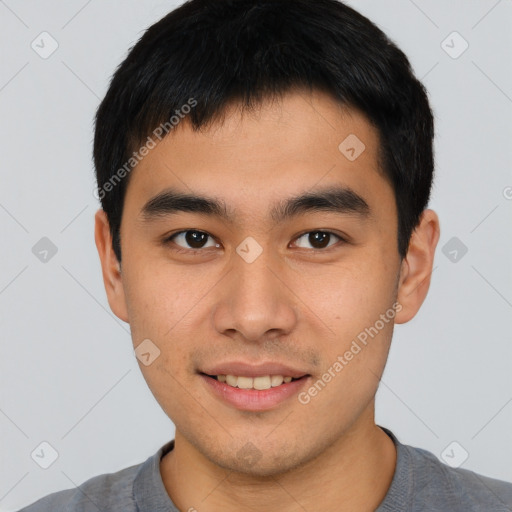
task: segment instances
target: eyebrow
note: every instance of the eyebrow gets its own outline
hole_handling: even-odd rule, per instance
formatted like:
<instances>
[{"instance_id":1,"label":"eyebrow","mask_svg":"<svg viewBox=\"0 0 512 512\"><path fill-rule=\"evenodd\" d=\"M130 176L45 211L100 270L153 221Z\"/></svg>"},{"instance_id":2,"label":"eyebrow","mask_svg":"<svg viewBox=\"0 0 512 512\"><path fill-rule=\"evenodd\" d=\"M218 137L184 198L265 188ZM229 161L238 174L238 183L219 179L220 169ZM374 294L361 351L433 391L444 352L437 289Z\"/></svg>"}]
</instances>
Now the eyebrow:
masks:
<instances>
[{"instance_id":1,"label":"eyebrow","mask_svg":"<svg viewBox=\"0 0 512 512\"><path fill-rule=\"evenodd\" d=\"M270 208L270 219L276 224L298 216L317 211L346 215L355 215L363 219L371 218L371 210L365 199L348 187L342 186L333 186L312 192L305 192L297 196L280 200ZM148 200L141 210L140 215L143 222L149 222L181 212L186 212L218 217L230 223L235 223L235 212L229 208L224 201L216 198L184 193L171 188L163 191Z\"/></svg>"}]
</instances>

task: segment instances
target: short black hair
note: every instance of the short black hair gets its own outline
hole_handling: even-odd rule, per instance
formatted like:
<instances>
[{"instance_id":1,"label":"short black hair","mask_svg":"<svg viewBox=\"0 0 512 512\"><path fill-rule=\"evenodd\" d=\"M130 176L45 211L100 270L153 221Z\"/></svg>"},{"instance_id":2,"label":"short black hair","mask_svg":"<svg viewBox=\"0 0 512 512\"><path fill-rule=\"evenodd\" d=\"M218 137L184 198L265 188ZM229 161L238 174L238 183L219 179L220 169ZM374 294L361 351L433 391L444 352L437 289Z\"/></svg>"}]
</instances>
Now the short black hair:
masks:
<instances>
[{"instance_id":1,"label":"short black hair","mask_svg":"<svg viewBox=\"0 0 512 512\"><path fill-rule=\"evenodd\" d=\"M428 203L434 174L433 138L435 124L425 88L415 76L406 55L370 20L338 0L189 0L148 28L115 71L106 94L96 113L93 152L97 183L97 195L109 221L115 255L121 263L120 227L125 193L131 170L140 158L138 150L144 144L166 135L183 115L196 131L222 118L228 105L237 102L242 108L251 108L270 97L279 96L297 88L329 92L341 105L361 111L379 133L379 169L393 186L398 213L397 249L402 259L406 255L411 235Z\"/></svg>"}]
</instances>

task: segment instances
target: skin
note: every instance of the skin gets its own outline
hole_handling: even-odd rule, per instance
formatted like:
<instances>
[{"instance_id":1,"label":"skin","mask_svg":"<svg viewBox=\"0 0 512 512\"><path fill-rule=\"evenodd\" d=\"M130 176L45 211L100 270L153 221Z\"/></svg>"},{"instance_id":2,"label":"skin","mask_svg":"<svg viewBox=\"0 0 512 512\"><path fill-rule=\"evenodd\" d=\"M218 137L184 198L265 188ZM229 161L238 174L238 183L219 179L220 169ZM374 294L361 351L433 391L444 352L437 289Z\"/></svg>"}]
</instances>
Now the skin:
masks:
<instances>
[{"instance_id":1,"label":"skin","mask_svg":"<svg viewBox=\"0 0 512 512\"><path fill-rule=\"evenodd\" d=\"M224 123L216 122L201 132L194 132L185 120L154 148L132 172L126 195L121 226L122 270L114 256L106 215L101 209L95 216L95 236L110 308L121 319L130 324L134 347L148 337L162 352L148 367L138 362L149 388L176 428L174 449L161 460L160 468L165 488L180 511L297 511L373 511L384 498L393 478L397 457L393 443L374 421L374 397L386 362L393 331L392 320L307 404L301 404L295 395L274 408L263 412L240 411L211 394L196 371L206 365L235 359L250 362L277 361L296 367L311 375L307 390L349 349L353 339L399 302L394 322L401 324L414 317L427 295L440 225L435 211L425 210L413 235L404 261L397 252L397 212L392 187L377 167L378 132L355 110L343 108L324 92L291 91L278 100L266 100L253 112L241 113L236 104L227 108ZM347 185L365 199L373 214L365 221L354 215L317 211L274 225L267 217L271 202L329 185ZM233 225L218 218L183 212L144 224L139 211L152 196L169 187L223 199L237 213ZM199 253L177 253L175 249L191 249L183 237L163 244L164 237L187 229L204 231L213 237ZM250 235L262 246L263 253L250 265L236 253L237 246ZM350 134L355 134L367 147L355 161L349 161L337 147ZM349 237L348 244L333 236L327 248L315 250L307 234L317 229ZM236 454L250 441L261 457L254 464Z\"/></svg>"}]
</instances>

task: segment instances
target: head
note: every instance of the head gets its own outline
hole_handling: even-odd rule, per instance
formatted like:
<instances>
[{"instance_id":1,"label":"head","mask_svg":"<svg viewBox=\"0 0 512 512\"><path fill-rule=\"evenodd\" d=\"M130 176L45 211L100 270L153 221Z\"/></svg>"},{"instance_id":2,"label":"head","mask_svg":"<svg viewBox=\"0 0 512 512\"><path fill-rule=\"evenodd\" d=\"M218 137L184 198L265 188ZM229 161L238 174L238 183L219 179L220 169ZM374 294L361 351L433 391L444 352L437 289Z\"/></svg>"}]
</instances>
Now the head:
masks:
<instances>
[{"instance_id":1,"label":"head","mask_svg":"<svg viewBox=\"0 0 512 512\"><path fill-rule=\"evenodd\" d=\"M394 324L406 322L416 314L428 291L434 251L440 232L436 214L427 208L433 177L433 118L425 90L413 74L406 56L369 20L337 0L190 0L149 28L116 71L96 117L94 156L101 209L96 216L96 237L109 304L116 315L130 324L134 347L150 340L151 363L139 365L152 392L185 440L216 465L250 473L275 474L310 460L349 430L372 419L373 401L388 353ZM276 406L261 409L232 407L214 394L206 375L234 362L280 364L305 377L298 391ZM242 455L249 441L258 454L257 463Z\"/></svg>"}]
</instances>

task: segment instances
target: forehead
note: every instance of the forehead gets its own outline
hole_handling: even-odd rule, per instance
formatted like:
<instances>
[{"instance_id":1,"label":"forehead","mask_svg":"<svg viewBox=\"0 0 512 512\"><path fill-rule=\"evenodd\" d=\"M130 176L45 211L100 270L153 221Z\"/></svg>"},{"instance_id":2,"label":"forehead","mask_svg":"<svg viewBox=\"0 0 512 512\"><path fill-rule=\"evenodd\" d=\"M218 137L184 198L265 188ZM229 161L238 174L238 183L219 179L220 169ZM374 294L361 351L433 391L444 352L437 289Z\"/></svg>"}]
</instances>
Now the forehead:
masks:
<instances>
[{"instance_id":1,"label":"forehead","mask_svg":"<svg viewBox=\"0 0 512 512\"><path fill-rule=\"evenodd\" d=\"M311 93L296 91L285 94L282 98L264 101L254 109L241 111L239 105L235 103L226 108L222 117L197 131L193 129L186 118L147 154L132 172L126 194L126 203L137 202L138 213L150 199L169 188L185 193L222 198L223 203L231 206L230 211L256 215L268 210L269 201L275 204L279 198L336 185L345 186L370 203L380 194L389 194L390 188L379 167L378 159L379 147L378 132L360 112L343 106L329 95L318 91Z\"/></svg>"}]
</instances>

